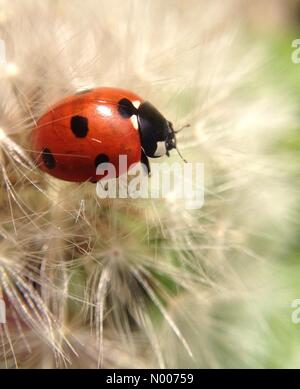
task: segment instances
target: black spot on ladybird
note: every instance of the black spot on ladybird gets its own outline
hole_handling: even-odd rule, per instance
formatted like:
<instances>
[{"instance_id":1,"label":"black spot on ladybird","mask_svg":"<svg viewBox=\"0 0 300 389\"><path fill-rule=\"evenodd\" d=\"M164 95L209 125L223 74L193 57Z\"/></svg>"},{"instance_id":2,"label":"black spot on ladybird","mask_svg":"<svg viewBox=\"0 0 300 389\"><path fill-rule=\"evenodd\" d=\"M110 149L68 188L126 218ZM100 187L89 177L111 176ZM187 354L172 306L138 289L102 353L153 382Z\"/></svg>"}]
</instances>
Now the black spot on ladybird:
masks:
<instances>
[{"instance_id":1,"label":"black spot on ladybird","mask_svg":"<svg viewBox=\"0 0 300 389\"><path fill-rule=\"evenodd\" d=\"M137 110L134 106L131 101L125 98L122 98L118 103L118 111L123 118L128 118L132 116L134 114L136 114Z\"/></svg>"},{"instance_id":2,"label":"black spot on ladybird","mask_svg":"<svg viewBox=\"0 0 300 389\"><path fill-rule=\"evenodd\" d=\"M44 163L46 167L50 169L54 169L56 165L56 162L54 157L50 150L48 148L44 148L42 152L42 158Z\"/></svg>"},{"instance_id":3,"label":"black spot on ladybird","mask_svg":"<svg viewBox=\"0 0 300 389\"><path fill-rule=\"evenodd\" d=\"M109 159L107 155L105 154L99 154L95 159L94 164L95 162L95 167L96 167L100 164L109 162Z\"/></svg>"},{"instance_id":4,"label":"black spot on ladybird","mask_svg":"<svg viewBox=\"0 0 300 389\"><path fill-rule=\"evenodd\" d=\"M87 134L89 129L88 128L88 120L86 117L80 116L73 116L71 119L71 129L75 136L79 138L82 138L86 137Z\"/></svg>"}]
</instances>

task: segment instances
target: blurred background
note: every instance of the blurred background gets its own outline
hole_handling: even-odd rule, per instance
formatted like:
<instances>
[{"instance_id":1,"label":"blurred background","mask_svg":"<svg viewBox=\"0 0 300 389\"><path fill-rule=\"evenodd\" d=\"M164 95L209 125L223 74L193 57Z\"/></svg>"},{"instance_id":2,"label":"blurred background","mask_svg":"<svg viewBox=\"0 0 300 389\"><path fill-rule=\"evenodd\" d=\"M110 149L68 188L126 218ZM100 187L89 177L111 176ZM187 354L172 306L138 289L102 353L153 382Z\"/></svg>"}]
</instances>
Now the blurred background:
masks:
<instances>
[{"instance_id":1,"label":"blurred background","mask_svg":"<svg viewBox=\"0 0 300 389\"><path fill-rule=\"evenodd\" d=\"M63 368L99 367L296 368L300 366L300 316L297 311L300 294L300 208L299 204L300 176L300 64L292 61L300 34L300 0L245 1L171 0L134 1L0 0L0 37L5 43L7 61L0 68L0 157L2 180L0 199L0 281L7 312L7 324L0 324L0 367ZM190 122L191 128L181 134L178 141L183 154L190 162L203 162L205 167L205 204L200 210L186 210L183 204L165 200L154 202L150 200L101 202L95 195L95 189L90 183L74 184L60 181L42 173L31 163L29 135L38 117L60 98L84 88L107 85L127 88L150 100L178 126ZM177 161L177 156L172 154L171 161Z\"/></svg>"},{"instance_id":2,"label":"blurred background","mask_svg":"<svg viewBox=\"0 0 300 389\"><path fill-rule=\"evenodd\" d=\"M264 367L278 368L282 367L289 368L299 368L299 328L294 319L288 320L288 312L294 311L297 304L292 302L299 294L299 284L298 280L300 255L299 248L299 133L299 122L300 112L296 102L296 122L292 126L285 128L279 141L274 143L273 148L277 158L286 160L289 172L289 177L287 181L292 183L296 200L286 216L290 219L292 229L286 234L280 233L278 237L279 245L279 250L275 257L280 268L273 269L275 278L284 283L269 296L271 309L268 314L268 323L274 335L266 340L268 355L265 361ZM300 76L300 67L290 60L290 45L299 35L300 22L299 17L300 1L291 1L287 2L277 1L259 5L256 1L249 8L249 31L264 42L269 53L270 65L263 75L275 85L280 86L284 92L297 102L299 98ZM278 305L272 306L277 301ZM277 229L277 225L271 228ZM289 297L292 303L288 302Z\"/></svg>"}]
</instances>

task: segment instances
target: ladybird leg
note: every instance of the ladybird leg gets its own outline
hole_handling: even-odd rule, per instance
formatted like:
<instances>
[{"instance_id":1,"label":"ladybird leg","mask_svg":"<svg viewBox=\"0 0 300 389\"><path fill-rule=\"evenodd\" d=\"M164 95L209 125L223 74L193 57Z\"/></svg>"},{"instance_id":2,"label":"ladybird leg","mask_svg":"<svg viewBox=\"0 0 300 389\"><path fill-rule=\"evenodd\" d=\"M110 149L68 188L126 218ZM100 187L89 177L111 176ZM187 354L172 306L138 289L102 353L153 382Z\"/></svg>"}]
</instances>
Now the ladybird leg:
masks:
<instances>
[{"instance_id":1,"label":"ladybird leg","mask_svg":"<svg viewBox=\"0 0 300 389\"><path fill-rule=\"evenodd\" d=\"M151 174L151 170L149 160L145 153L143 149L142 148L141 159L141 163L146 167L149 177Z\"/></svg>"}]
</instances>

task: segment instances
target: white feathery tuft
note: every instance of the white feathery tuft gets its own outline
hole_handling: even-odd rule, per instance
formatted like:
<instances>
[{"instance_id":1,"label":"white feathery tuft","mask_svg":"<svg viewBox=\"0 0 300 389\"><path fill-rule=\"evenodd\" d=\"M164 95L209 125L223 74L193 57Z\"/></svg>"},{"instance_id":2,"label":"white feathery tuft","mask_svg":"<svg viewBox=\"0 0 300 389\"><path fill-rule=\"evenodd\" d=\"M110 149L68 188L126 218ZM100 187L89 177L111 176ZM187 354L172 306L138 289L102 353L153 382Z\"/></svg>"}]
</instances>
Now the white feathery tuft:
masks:
<instances>
[{"instance_id":1,"label":"white feathery tuft","mask_svg":"<svg viewBox=\"0 0 300 389\"><path fill-rule=\"evenodd\" d=\"M255 251L250 239L255 234L264 236L264 226L281 222L284 228L290 228L284 217L294 199L292 191L281 189L285 182L284 167L267 149L295 121L292 103L284 96L275 95L272 87L256 78L266 59L263 45L245 44L242 26L245 10L241 1L219 1L144 0L118 1L86 0L36 1L0 0L0 37L6 44L6 63L0 65L0 161L2 181L0 192L0 282L7 313L5 324L0 324L0 367L218 367L226 365L217 351L234 338L230 330L230 317L217 316L219 304L234 307L246 304L253 322L253 291L261 280L257 270L264 268L268 252L263 255ZM187 210L182 202L172 202L172 196L165 200L98 200L92 183L74 184L55 179L38 170L31 161L29 135L39 116L60 99L79 90L97 86L115 86L132 90L152 102L179 128L186 123L192 124L177 136L183 154L190 162L203 162L205 167L205 205L200 210ZM242 358L247 345L241 344L238 355ZM252 362L245 359L242 364L249 367ZM172 161L179 157L173 152ZM276 204L276 212L269 211Z\"/></svg>"}]
</instances>

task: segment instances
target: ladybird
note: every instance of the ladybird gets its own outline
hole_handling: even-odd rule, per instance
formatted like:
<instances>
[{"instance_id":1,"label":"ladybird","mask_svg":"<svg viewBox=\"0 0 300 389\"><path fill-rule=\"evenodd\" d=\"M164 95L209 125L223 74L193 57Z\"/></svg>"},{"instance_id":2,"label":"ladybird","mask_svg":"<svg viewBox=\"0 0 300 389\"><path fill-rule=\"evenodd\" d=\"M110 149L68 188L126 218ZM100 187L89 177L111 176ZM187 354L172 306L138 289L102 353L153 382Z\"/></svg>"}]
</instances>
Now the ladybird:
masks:
<instances>
[{"instance_id":1,"label":"ladybird","mask_svg":"<svg viewBox=\"0 0 300 389\"><path fill-rule=\"evenodd\" d=\"M107 162L112 163L116 170L117 177L125 172L119 170L119 155L127 155L127 166L140 162L144 163L150 175L150 166L148 157L153 158L169 155L169 151L176 147L176 138L172 123L166 119L153 105L130 91L111 87L103 87L83 91L65 98L49 109L47 113L41 116L31 134L32 152L35 160L40 169L60 179L69 181L80 182L87 181L96 182L105 176L96 176L96 169L99 164Z\"/></svg>"}]
</instances>

